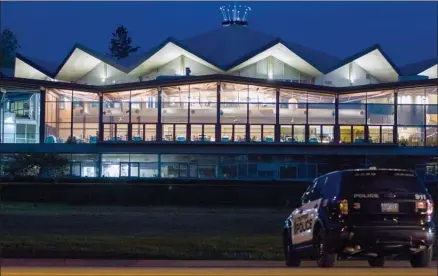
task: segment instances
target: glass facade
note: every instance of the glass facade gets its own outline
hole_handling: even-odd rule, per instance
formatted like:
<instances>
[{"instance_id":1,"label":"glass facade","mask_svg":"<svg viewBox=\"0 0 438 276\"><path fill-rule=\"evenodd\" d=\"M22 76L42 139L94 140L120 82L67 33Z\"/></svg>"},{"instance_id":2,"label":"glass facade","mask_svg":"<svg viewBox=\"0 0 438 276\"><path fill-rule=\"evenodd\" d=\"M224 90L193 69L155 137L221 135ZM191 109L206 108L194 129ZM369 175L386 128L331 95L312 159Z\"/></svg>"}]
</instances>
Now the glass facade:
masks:
<instances>
[{"instance_id":1,"label":"glass facade","mask_svg":"<svg viewBox=\"0 0 438 276\"><path fill-rule=\"evenodd\" d=\"M27 91L13 90L0 94L0 108L1 106L0 120L1 124L0 129L1 136L0 137L2 143L39 143L40 119L41 110L40 107L40 103L41 99L39 91Z\"/></svg>"},{"instance_id":2,"label":"glass facade","mask_svg":"<svg viewBox=\"0 0 438 276\"><path fill-rule=\"evenodd\" d=\"M396 163L401 158L396 156L337 156L303 155L265 154L221 154L217 155L207 154L154 154L132 153L88 153L84 154L75 153L73 154L61 154L70 161L63 171L64 177L101 178L164 179L247 180L274 180L309 181L318 176L334 170L350 168L367 168L371 166L385 166ZM425 182L438 181L438 159L431 157L417 157L406 158L398 164L414 169ZM0 173L8 166L8 154L1 154ZM408 161L409 165L404 163Z\"/></svg>"},{"instance_id":3,"label":"glass facade","mask_svg":"<svg viewBox=\"0 0 438 276\"><path fill-rule=\"evenodd\" d=\"M206 82L192 84L102 93L49 88L42 94L35 91L11 91L3 98L1 137L2 143L96 143L132 142L145 143L152 142L209 143L294 143L331 144L398 144L402 146L438 146L438 106L437 87L433 86L338 93L334 93L228 82Z\"/></svg>"},{"instance_id":4,"label":"glass facade","mask_svg":"<svg viewBox=\"0 0 438 276\"><path fill-rule=\"evenodd\" d=\"M1 143L33 143L62 144L95 143L104 144L102 152L83 153L87 146L60 147L56 149L68 158L69 164L65 170L65 177L82 177L170 179L223 179L308 180L346 164L356 167L368 167L376 163L365 156L369 147L363 148L363 156L332 160L321 157L317 148L308 156L274 154L258 155L243 150L238 154L210 154L207 146L202 154L162 153L159 147L179 147L174 143L235 144L239 143L250 144L264 143L278 144L313 144L318 145L341 144L363 144L367 145L388 144L412 147L438 147L438 97L437 86L431 86L337 93L229 82L214 82L199 83L100 93L87 91L48 88L44 91L7 91L1 101ZM417 170L425 180L434 181L438 180L438 164L435 159L429 162L419 160ZM126 151L123 145L106 147L112 143L129 143ZM136 146L135 143L153 146ZM417 152L423 149L407 149ZM123 152L117 154L118 147Z\"/></svg>"}]
</instances>

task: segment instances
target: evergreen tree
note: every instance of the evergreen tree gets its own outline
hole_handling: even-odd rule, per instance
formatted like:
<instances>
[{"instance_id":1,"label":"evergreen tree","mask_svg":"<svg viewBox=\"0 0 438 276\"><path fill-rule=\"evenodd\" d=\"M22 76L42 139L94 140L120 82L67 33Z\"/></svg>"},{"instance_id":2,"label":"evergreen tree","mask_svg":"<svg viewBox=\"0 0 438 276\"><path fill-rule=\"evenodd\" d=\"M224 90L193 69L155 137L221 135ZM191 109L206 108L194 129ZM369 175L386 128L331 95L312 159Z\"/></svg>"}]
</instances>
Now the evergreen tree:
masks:
<instances>
[{"instance_id":1,"label":"evergreen tree","mask_svg":"<svg viewBox=\"0 0 438 276\"><path fill-rule=\"evenodd\" d=\"M110 56L114 57L119 60L127 57L132 53L137 52L137 51L140 47L131 47L132 39L128 34L128 32L127 28L122 25L116 29L115 33L112 33L112 37L110 42L109 53Z\"/></svg>"},{"instance_id":2,"label":"evergreen tree","mask_svg":"<svg viewBox=\"0 0 438 276\"><path fill-rule=\"evenodd\" d=\"M20 47L14 33L8 29L4 29L0 34L0 68L3 67L13 67L15 54L15 51Z\"/></svg>"}]
</instances>

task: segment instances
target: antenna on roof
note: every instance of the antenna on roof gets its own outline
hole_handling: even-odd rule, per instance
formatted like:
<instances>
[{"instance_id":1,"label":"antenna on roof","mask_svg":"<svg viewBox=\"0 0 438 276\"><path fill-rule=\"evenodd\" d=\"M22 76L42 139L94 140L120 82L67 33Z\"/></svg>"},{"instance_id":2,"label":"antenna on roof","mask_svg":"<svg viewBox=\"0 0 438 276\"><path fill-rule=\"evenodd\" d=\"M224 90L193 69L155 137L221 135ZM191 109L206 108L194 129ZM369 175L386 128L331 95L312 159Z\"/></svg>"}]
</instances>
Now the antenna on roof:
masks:
<instances>
[{"instance_id":1,"label":"antenna on roof","mask_svg":"<svg viewBox=\"0 0 438 276\"><path fill-rule=\"evenodd\" d=\"M234 4L235 5L231 5L221 6L220 8L223 18L222 26L238 25L247 26L248 24L247 18L251 9L249 6L246 6Z\"/></svg>"}]
</instances>

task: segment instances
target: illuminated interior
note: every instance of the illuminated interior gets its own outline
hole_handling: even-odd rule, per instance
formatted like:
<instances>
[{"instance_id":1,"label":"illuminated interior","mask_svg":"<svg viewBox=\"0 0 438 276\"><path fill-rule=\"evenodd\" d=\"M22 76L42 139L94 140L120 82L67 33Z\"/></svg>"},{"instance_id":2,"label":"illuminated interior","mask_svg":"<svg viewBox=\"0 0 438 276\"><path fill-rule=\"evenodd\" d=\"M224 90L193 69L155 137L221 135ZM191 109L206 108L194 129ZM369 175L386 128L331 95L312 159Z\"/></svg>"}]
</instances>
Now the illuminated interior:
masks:
<instances>
[{"instance_id":1,"label":"illuminated interior","mask_svg":"<svg viewBox=\"0 0 438 276\"><path fill-rule=\"evenodd\" d=\"M89 143L127 141L140 142L160 141L165 142L255 142L306 143L324 144L337 143L368 143L372 144L395 143L411 146L438 146L437 131L438 114L437 91L435 86L399 89L395 98L395 90L366 91L358 93L339 93L337 110L336 94L294 89L284 89L229 82L208 82L186 85L162 87L160 91L156 88L104 93L101 100L98 93L72 90L50 89L46 90L45 119L45 143ZM8 132L13 132L9 117L5 112L5 121L4 142L18 143L19 139L12 140L6 137ZM17 116L24 105L18 101L8 103ZM37 138L39 128L25 127L24 133L34 132ZM24 127L18 126L22 132Z\"/></svg>"}]
</instances>

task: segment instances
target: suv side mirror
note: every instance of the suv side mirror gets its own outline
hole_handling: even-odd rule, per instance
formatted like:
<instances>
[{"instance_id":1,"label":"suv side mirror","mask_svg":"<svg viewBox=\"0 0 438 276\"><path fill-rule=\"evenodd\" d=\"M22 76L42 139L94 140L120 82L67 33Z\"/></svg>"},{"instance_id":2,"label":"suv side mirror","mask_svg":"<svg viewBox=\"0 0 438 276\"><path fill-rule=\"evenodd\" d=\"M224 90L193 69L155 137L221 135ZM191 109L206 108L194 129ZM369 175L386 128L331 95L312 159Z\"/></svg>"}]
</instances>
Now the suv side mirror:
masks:
<instances>
[{"instance_id":1,"label":"suv side mirror","mask_svg":"<svg viewBox=\"0 0 438 276\"><path fill-rule=\"evenodd\" d=\"M308 201L310 197L310 193L308 192L306 192L302 197L300 201L300 205L304 205Z\"/></svg>"}]
</instances>

